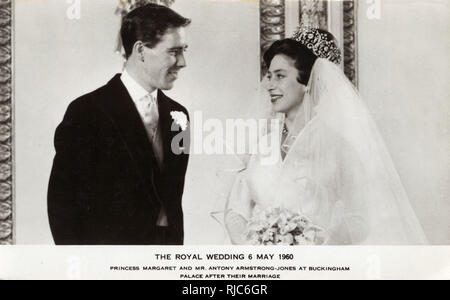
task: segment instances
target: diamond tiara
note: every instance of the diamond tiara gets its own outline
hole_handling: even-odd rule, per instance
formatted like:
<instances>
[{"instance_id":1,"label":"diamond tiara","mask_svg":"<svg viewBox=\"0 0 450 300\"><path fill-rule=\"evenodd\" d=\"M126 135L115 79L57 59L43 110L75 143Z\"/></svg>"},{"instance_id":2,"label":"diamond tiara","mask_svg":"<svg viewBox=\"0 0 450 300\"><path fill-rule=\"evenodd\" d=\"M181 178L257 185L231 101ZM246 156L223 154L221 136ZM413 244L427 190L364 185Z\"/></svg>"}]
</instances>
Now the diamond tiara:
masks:
<instances>
[{"instance_id":1,"label":"diamond tiara","mask_svg":"<svg viewBox=\"0 0 450 300\"><path fill-rule=\"evenodd\" d=\"M336 40L334 38L332 39L325 33L320 32L317 28L306 26L299 26L293 35L292 39L303 44L314 53L317 57L327 59L332 62L336 64L341 64L341 51Z\"/></svg>"}]
</instances>

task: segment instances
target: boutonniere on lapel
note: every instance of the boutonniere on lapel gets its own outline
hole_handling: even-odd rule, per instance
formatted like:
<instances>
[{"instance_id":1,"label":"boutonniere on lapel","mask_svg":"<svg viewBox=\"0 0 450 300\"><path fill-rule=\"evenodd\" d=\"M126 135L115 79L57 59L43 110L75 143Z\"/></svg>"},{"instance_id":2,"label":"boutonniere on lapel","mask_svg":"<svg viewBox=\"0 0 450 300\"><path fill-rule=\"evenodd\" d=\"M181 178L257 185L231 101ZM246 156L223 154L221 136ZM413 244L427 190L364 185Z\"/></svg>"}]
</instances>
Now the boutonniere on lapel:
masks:
<instances>
[{"instance_id":1,"label":"boutonniere on lapel","mask_svg":"<svg viewBox=\"0 0 450 300\"><path fill-rule=\"evenodd\" d=\"M187 129L188 125L188 119L185 113L180 111L171 111L170 114L174 122L184 131Z\"/></svg>"}]
</instances>

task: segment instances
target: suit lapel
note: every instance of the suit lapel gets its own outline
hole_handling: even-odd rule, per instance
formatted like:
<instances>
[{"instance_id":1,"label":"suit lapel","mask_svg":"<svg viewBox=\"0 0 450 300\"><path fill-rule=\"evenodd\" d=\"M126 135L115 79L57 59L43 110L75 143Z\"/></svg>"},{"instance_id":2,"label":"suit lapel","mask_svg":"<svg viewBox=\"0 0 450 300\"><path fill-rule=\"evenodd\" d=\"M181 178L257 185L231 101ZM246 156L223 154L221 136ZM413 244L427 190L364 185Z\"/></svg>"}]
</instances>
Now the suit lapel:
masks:
<instances>
[{"instance_id":1,"label":"suit lapel","mask_svg":"<svg viewBox=\"0 0 450 300\"><path fill-rule=\"evenodd\" d=\"M158 90L158 106L160 118L161 133L161 137L163 142L164 156L164 173L168 173L172 165L175 161L175 155L171 148L171 142L174 137L178 132L171 129L172 124L171 109L170 100L166 97L164 93Z\"/></svg>"},{"instance_id":2,"label":"suit lapel","mask_svg":"<svg viewBox=\"0 0 450 300\"><path fill-rule=\"evenodd\" d=\"M110 94L102 101L102 108L110 117L121 137L131 158L133 159L139 172L146 183L153 183L153 171L159 169L154 152L148 138L147 133L134 103L125 87L120 79L120 74L118 74L108 83Z\"/></svg>"}]
</instances>

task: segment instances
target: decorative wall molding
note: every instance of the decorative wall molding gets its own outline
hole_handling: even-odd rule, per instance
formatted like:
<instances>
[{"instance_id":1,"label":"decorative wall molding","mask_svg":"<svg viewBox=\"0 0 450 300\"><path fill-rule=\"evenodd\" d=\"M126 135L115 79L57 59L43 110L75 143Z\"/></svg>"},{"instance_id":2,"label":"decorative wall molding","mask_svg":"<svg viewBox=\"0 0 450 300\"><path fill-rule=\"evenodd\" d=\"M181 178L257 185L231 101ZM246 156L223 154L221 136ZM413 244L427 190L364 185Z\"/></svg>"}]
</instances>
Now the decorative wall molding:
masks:
<instances>
[{"instance_id":1,"label":"decorative wall molding","mask_svg":"<svg viewBox=\"0 0 450 300\"><path fill-rule=\"evenodd\" d=\"M353 83L358 88L358 75L357 46L357 1L353 0L345 0L343 3L343 23L344 31L343 29L344 37L343 47L344 61L344 71L346 75Z\"/></svg>"},{"instance_id":2,"label":"decorative wall molding","mask_svg":"<svg viewBox=\"0 0 450 300\"><path fill-rule=\"evenodd\" d=\"M274 41L282 39L285 37L285 0L260 0L260 36L261 42L261 77L266 73L266 67L262 58L264 53L270 46Z\"/></svg>"},{"instance_id":3,"label":"decorative wall molding","mask_svg":"<svg viewBox=\"0 0 450 300\"><path fill-rule=\"evenodd\" d=\"M300 0L300 20L301 24L302 24L326 30L328 29L328 1L318 0Z\"/></svg>"},{"instance_id":4,"label":"decorative wall molding","mask_svg":"<svg viewBox=\"0 0 450 300\"><path fill-rule=\"evenodd\" d=\"M12 170L13 168L12 161L12 71L11 67L12 47L11 31L12 27L12 0L1 0L0 3L0 245L9 245L13 244L13 186Z\"/></svg>"}]
</instances>

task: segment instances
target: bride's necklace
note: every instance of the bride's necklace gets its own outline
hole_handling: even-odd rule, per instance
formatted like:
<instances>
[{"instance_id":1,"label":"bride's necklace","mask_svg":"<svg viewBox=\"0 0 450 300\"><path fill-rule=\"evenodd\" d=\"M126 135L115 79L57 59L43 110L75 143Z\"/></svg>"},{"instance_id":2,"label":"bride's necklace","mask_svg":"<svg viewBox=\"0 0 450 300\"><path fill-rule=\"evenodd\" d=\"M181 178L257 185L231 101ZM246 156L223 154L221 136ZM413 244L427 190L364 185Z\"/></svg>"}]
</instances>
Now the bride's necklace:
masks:
<instances>
[{"instance_id":1,"label":"bride's necklace","mask_svg":"<svg viewBox=\"0 0 450 300\"><path fill-rule=\"evenodd\" d=\"M282 137L281 154L282 159L283 161L286 157L289 151L290 146L286 144L286 140L289 134L289 130L287 128L285 123L283 126L282 133Z\"/></svg>"},{"instance_id":2,"label":"bride's necklace","mask_svg":"<svg viewBox=\"0 0 450 300\"><path fill-rule=\"evenodd\" d=\"M289 130L287 129L286 124L284 124L282 132L283 135L288 135L289 134Z\"/></svg>"}]
</instances>

